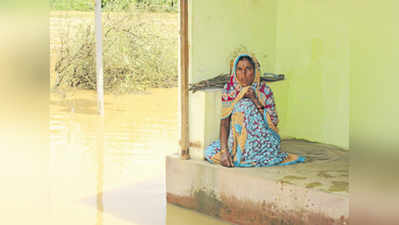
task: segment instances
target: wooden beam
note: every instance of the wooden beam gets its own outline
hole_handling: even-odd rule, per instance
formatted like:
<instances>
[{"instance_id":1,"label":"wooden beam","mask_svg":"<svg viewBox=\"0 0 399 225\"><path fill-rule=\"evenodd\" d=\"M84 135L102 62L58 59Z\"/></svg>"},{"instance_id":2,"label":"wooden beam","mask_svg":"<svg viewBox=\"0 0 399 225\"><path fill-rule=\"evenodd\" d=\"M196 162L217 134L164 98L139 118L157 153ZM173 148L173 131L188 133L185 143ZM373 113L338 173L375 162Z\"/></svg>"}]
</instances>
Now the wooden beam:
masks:
<instances>
[{"instance_id":1,"label":"wooden beam","mask_svg":"<svg viewBox=\"0 0 399 225\"><path fill-rule=\"evenodd\" d=\"M180 67L181 75L180 84L181 116L181 148L180 155L182 159L190 159L189 148L189 113L188 88L188 68L189 60L188 37L188 0L180 0Z\"/></svg>"}]
</instances>

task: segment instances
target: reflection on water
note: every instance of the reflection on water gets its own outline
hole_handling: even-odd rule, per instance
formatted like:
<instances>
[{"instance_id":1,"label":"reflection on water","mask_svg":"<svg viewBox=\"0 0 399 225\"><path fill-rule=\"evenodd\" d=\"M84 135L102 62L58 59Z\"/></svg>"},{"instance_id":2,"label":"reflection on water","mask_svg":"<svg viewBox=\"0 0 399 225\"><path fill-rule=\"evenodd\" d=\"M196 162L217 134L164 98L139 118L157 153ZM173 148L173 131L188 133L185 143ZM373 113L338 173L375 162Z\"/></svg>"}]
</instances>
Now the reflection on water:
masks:
<instances>
[{"instance_id":1,"label":"reflection on water","mask_svg":"<svg viewBox=\"0 0 399 225\"><path fill-rule=\"evenodd\" d=\"M178 151L177 110L177 88L150 90L150 94L125 95L119 96L105 95L105 116L102 121L96 114L96 92L83 90L70 90L66 92L54 92L51 96L50 116L51 152L49 170L50 178L50 208L53 224L71 224L80 225L95 224L99 225L148 224L227 224L213 218L188 210L166 204L165 193L165 156Z\"/></svg>"},{"instance_id":2,"label":"reflection on water","mask_svg":"<svg viewBox=\"0 0 399 225\"><path fill-rule=\"evenodd\" d=\"M167 225L222 225L231 224L203 214L199 213L198 212L186 209L171 204L167 204Z\"/></svg>"},{"instance_id":3,"label":"reflection on water","mask_svg":"<svg viewBox=\"0 0 399 225\"><path fill-rule=\"evenodd\" d=\"M103 213L104 209L103 198L104 174L104 121L104 117L100 117L99 116L97 125L98 125L96 138L97 154L97 163L98 161L97 168L97 203L96 201L97 207L97 218L96 225L102 225L103 223Z\"/></svg>"}]
</instances>

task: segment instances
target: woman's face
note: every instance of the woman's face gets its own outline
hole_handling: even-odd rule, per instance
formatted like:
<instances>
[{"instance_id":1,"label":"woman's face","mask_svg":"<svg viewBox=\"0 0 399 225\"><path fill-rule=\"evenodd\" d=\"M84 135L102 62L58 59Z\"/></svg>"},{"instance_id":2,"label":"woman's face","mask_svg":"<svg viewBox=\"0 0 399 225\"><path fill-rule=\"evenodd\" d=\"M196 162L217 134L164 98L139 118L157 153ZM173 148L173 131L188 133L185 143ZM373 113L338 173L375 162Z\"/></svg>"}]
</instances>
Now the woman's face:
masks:
<instances>
[{"instance_id":1,"label":"woman's face","mask_svg":"<svg viewBox=\"0 0 399 225\"><path fill-rule=\"evenodd\" d=\"M243 59L239 61L236 68L236 76L238 80L244 87L247 86L251 85L254 80L254 69L252 65L249 60L245 59Z\"/></svg>"}]
</instances>

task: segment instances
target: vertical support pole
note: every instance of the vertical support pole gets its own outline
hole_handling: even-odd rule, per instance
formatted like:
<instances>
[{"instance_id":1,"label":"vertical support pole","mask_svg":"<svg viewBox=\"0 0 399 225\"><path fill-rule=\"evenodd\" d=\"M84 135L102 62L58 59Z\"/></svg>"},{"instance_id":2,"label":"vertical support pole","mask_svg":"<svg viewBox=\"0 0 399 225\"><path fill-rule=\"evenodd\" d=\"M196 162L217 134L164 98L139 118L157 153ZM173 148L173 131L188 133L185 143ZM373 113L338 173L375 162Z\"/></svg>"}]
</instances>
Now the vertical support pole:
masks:
<instances>
[{"instance_id":1,"label":"vertical support pole","mask_svg":"<svg viewBox=\"0 0 399 225\"><path fill-rule=\"evenodd\" d=\"M95 0L95 27L96 49L96 73L97 95L98 120L96 132L96 147L98 159L97 178L97 194L96 198L97 204L97 212L96 225L103 225L103 179L104 163L103 159L104 147L104 104L103 71L103 42L102 29L101 0Z\"/></svg>"},{"instance_id":2,"label":"vertical support pole","mask_svg":"<svg viewBox=\"0 0 399 225\"><path fill-rule=\"evenodd\" d=\"M103 56L102 27L101 4L101 0L96 0L95 5L95 27L96 49L96 73L97 95L97 100L98 112L100 116L104 116L104 100L103 79Z\"/></svg>"},{"instance_id":3,"label":"vertical support pole","mask_svg":"<svg viewBox=\"0 0 399 225\"><path fill-rule=\"evenodd\" d=\"M181 112L181 139L180 144L181 150L180 155L182 159L190 159L189 150L189 118L188 83L188 64L189 60L188 37L188 0L180 0L180 67L181 77L180 82Z\"/></svg>"}]
</instances>

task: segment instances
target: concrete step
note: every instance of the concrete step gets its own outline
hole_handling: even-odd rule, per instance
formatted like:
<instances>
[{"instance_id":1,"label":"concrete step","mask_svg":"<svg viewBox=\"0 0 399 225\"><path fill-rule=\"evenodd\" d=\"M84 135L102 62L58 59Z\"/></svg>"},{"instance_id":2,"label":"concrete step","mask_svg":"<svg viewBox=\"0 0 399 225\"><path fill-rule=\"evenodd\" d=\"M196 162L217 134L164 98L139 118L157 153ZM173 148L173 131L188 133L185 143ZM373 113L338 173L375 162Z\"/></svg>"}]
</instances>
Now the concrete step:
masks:
<instances>
[{"instance_id":1,"label":"concrete step","mask_svg":"<svg viewBox=\"0 0 399 225\"><path fill-rule=\"evenodd\" d=\"M237 224L247 225L262 224L293 224L308 225L337 224L341 225L348 224L349 206L348 178L349 162L349 152L334 146L300 140L284 140L281 144L282 151L303 155L308 159L305 163L293 165L262 168L226 168L197 159L191 160L182 160L176 155L169 155L166 160L166 189L168 202L187 208L193 209L212 216Z\"/></svg>"}]
</instances>

